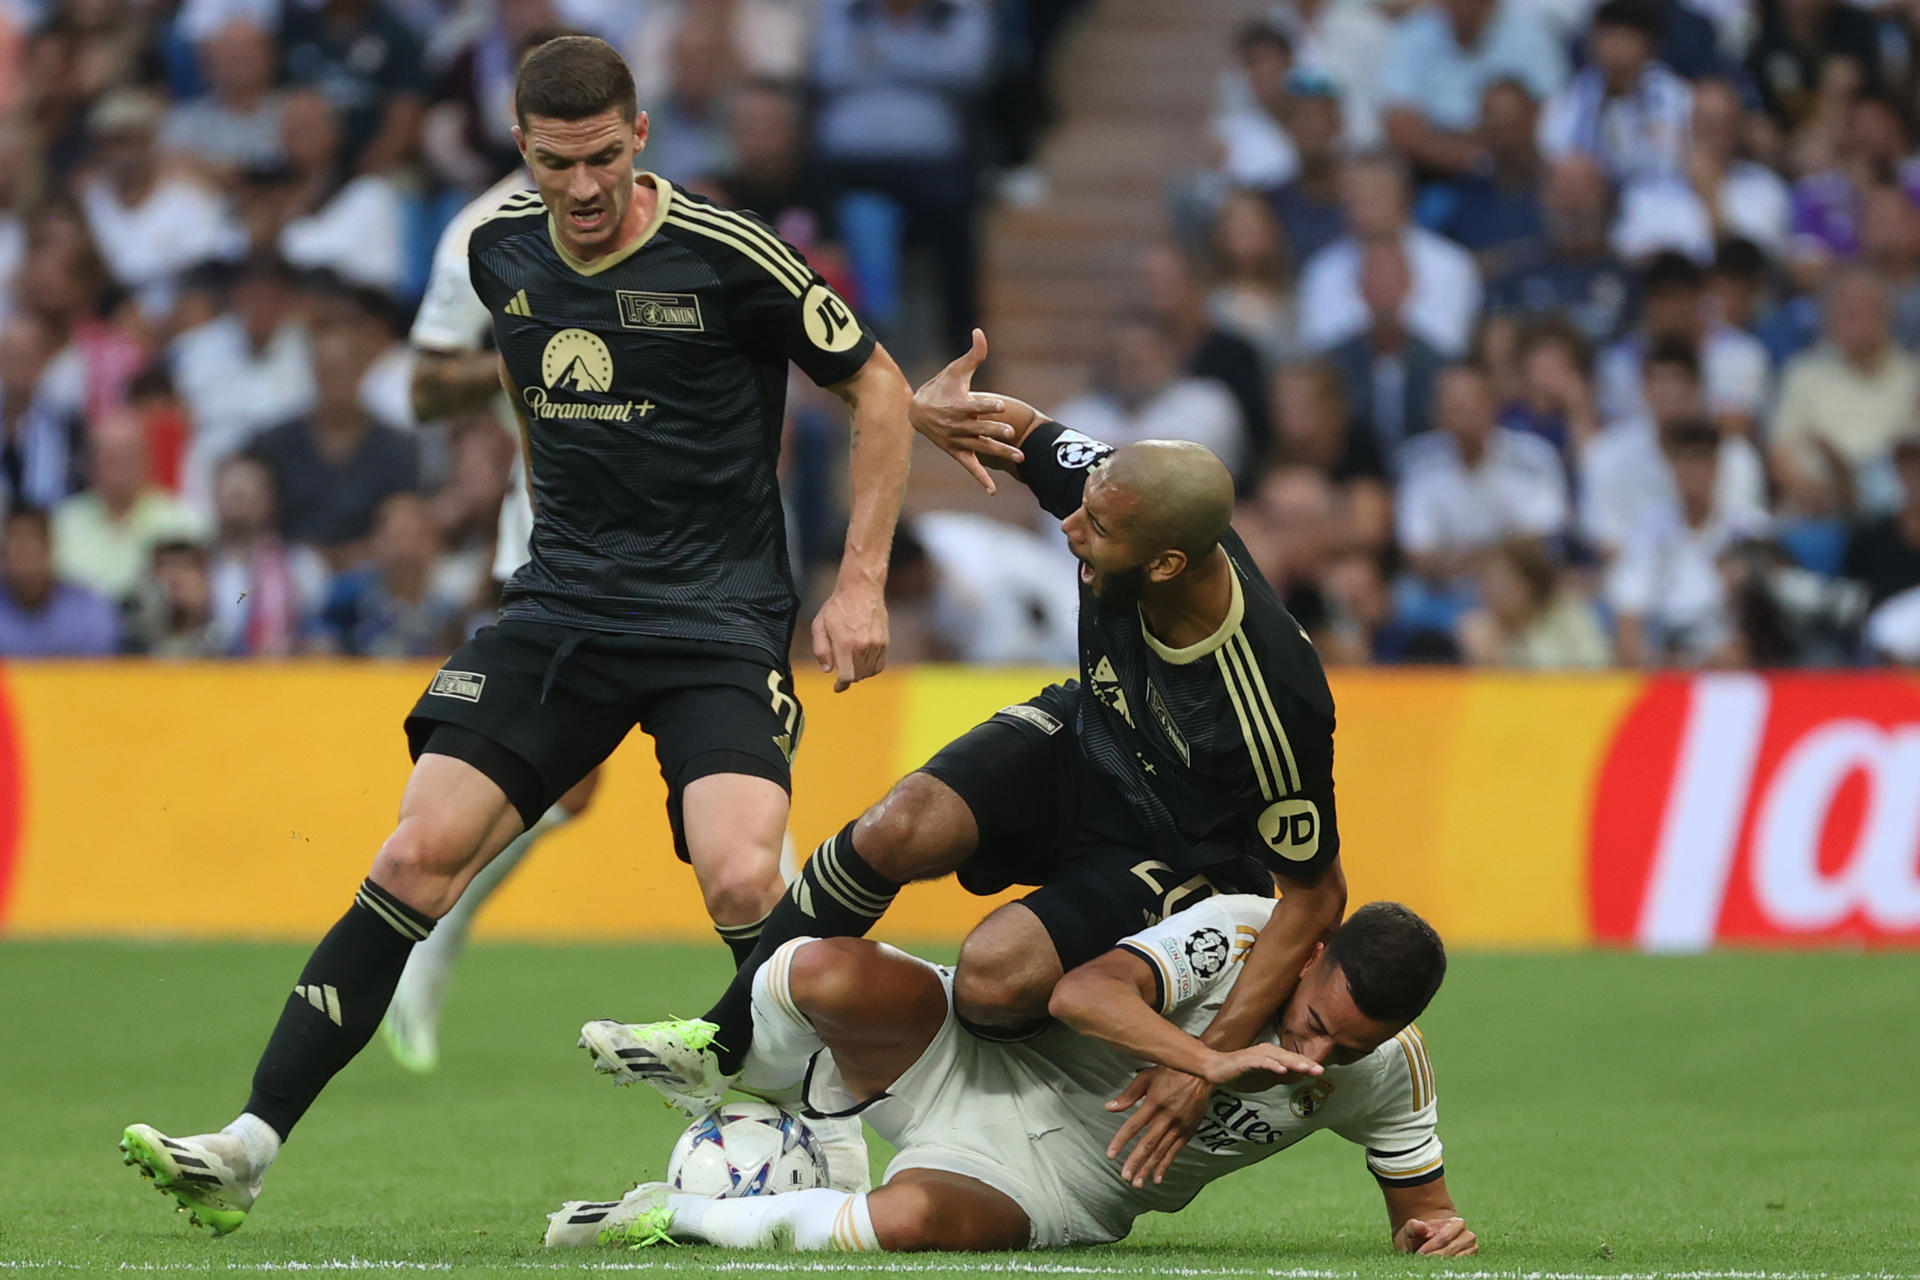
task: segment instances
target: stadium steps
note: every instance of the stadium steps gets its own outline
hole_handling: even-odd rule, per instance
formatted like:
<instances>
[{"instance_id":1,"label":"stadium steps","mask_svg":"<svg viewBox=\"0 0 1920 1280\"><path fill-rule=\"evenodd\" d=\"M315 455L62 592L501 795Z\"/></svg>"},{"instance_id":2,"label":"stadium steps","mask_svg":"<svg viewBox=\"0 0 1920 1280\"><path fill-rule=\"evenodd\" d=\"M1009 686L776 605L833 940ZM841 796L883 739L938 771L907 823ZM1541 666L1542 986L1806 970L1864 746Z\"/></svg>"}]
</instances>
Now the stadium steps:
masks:
<instances>
[{"instance_id":1,"label":"stadium steps","mask_svg":"<svg viewBox=\"0 0 1920 1280\"><path fill-rule=\"evenodd\" d=\"M1049 198L1035 207L994 207L983 214L983 313L995 354L981 383L1054 406L1081 390L1114 316L1133 300L1139 256L1168 230L1164 193L1168 180L1200 163L1199 146L1235 28L1267 10L1270 0L1202 0L1192 4L1164 0L1096 0L1064 42L1054 70L1060 114L1036 161L1051 187ZM1030 511L988 498L966 475L921 441L910 499L915 510L937 507L984 511L1025 522Z\"/></svg>"}]
</instances>

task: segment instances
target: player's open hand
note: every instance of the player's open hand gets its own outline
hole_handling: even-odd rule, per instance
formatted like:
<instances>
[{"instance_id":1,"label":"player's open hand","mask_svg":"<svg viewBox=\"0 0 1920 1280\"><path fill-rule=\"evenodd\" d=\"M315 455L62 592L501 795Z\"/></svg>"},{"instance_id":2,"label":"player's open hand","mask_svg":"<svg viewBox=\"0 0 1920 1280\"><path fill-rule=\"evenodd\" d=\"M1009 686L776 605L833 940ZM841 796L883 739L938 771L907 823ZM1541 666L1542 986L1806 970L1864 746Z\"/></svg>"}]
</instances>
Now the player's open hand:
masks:
<instances>
[{"instance_id":1,"label":"player's open hand","mask_svg":"<svg viewBox=\"0 0 1920 1280\"><path fill-rule=\"evenodd\" d=\"M1123 1180L1137 1189L1144 1187L1149 1177L1158 1185L1178 1155L1201 1125L1213 1087L1203 1079L1165 1067L1152 1067L1137 1074L1124 1092L1105 1104L1110 1112L1136 1108L1109 1144L1107 1156L1117 1160L1132 1142L1121 1172Z\"/></svg>"},{"instance_id":2,"label":"player's open hand","mask_svg":"<svg viewBox=\"0 0 1920 1280\"><path fill-rule=\"evenodd\" d=\"M1320 1075L1324 1068L1314 1060L1272 1044L1257 1044L1241 1050L1219 1054L1205 1076L1210 1083L1237 1092L1260 1092L1288 1081Z\"/></svg>"},{"instance_id":3,"label":"player's open hand","mask_svg":"<svg viewBox=\"0 0 1920 1280\"><path fill-rule=\"evenodd\" d=\"M1395 1233L1393 1243L1397 1251L1433 1256L1472 1256L1478 1253L1477 1238L1458 1215L1432 1219L1409 1218Z\"/></svg>"},{"instance_id":4,"label":"player's open hand","mask_svg":"<svg viewBox=\"0 0 1920 1280\"><path fill-rule=\"evenodd\" d=\"M889 639L888 617L882 587L858 580L842 582L822 607L811 628L813 654L823 673L835 675L834 693L842 692L857 682L877 674L885 668Z\"/></svg>"},{"instance_id":5,"label":"player's open hand","mask_svg":"<svg viewBox=\"0 0 1920 1280\"><path fill-rule=\"evenodd\" d=\"M1018 433L1012 425L996 419L1010 408L1002 397L971 391L971 381L987 354L987 341L982 329L973 330L971 349L921 386L913 395L908 416L914 429L961 463L990 494L998 491L987 468L1010 469L1025 459L1014 442Z\"/></svg>"}]
</instances>

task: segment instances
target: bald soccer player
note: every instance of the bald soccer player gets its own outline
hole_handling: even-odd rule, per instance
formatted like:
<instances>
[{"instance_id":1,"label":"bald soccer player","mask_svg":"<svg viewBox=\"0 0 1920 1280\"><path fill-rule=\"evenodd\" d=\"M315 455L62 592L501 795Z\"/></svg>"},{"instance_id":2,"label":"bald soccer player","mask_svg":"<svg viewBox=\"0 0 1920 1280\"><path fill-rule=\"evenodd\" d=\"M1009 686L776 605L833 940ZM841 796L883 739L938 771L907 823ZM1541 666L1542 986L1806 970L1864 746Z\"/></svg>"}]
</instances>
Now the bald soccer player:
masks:
<instances>
[{"instance_id":1,"label":"bald soccer player","mask_svg":"<svg viewBox=\"0 0 1920 1280\"><path fill-rule=\"evenodd\" d=\"M977 330L972 349L915 393L914 425L936 435L968 423L1000 423L1001 445L978 456L1018 477L1060 522L1081 568L1080 679L1051 687L968 731L820 847L767 921L755 953L707 1018L643 1024L589 1022L581 1037L599 1069L625 1083L644 1079L692 1115L716 1105L752 1043L752 975L779 946L797 936L863 936L907 882L953 875L977 895L1030 884L1034 892L991 913L964 941L953 985L955 1016L974 1035L1004 1040L1029 1036L1045 1026L1050 994L1064 973L1104 953L1120 939L1217 893L1281 894L1240 977L1201 1038L1221 1052L1247 1047L1284 1003L1313 948L1339 923L1345 903L1332 784L1333 704L1319 657L1231 529L1233 481L1220 459L1196 444L1149 441L1114 450L1011 398L970 390L987 348ZM1210 1087L1197 1077L1163 1068L1137 1077L1121 1096L1139 1107L1124 1130L1130 1179L1161 1174L1199 1125Z\"/></svg>"}]
</instances>

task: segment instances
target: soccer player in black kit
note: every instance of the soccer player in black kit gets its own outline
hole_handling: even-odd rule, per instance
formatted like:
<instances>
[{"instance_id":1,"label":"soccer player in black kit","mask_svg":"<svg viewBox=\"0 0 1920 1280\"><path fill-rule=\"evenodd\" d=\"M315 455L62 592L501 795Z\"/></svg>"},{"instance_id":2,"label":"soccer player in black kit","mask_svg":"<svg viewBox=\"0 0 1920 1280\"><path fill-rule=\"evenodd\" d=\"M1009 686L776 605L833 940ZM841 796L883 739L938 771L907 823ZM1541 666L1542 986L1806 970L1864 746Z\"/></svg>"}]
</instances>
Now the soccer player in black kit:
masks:
<instances>
[{"instance_id":1,"label":"soccer player in black kit","mask_svg":"<svg viewBox=\"0 0 1920 1280\"><path fill-rule=\"evenodd\" d=\"M510 195L470 236L471 281L492 314L506 391L520 413L536 512L530 562L505 586L501 622L470 640L437 672L405 723L415 764L395 827L350 907L309 959L260 1059L244 1114L222 1132L177 1139L135 1124L121 1142L126 1159L217 1234L240 1227L282 1142L324 1087L377 1029L409 954L482 866L602 760L636 723L653 738L666 784L676 852L765 911L777 898L792 755L803 727L786 660L797 614L775 473L789 360L851 405L851 519L838 584L812 625L812 653L841 689L879 672L886 657L885 569L908 466L910 390L896 366L830 287L760 220L713 206L633 167L648 131L627 66L604 41L573 36L544 43L523 62L516 85L517 141L538 191ZM952 442L940 441L980 475L972 451ZM754 942L745 927L729 938L743 954Z\"/></svg>"},{"instance_id":2,"label":"soccer player in black kit","mask_svg":"<svg viewBox=\"0 0 1920 1280\"><path fill-rule=\"evenodd\" d=\"M757 968L795 937L865 934L906 882L957 873L963 886L982 895L1023 883L1036 891L995 911L964 940L953 986L954 1011L977 1036L1016 1037L1043 1026L1054 983L1128 934L1216 893L1281 893L1281 900L1244 959L1246 969L1204 1037L1218 1051L1244 1049L1284 1004L1316 943L1339 922L1346 902L1333 793L1333 702L1319 658L1231 528L1233 481L1220 459L1199 445L1150 441L1113 450L1011 398L970 391L987 344L976 330L973 349L915 393L914 426L932 433L985 418L1011 426L1016 450L982 450L991 465L1014 472L1061 525L1081 566L1080 678L999 713L947 747L817 850L766 923L757 949L706 1019L633 1025L601 1020L582 1029L596 1066L624 1083L642 1079L691 1112L714 1102L747 1063ZM1160 1175L1196 1130L1211 1089L1195 1077L1160 1068L1144 1073L1112 1105L1138 1108L1113 1142L1129 1182Z\"/></svg>"}]
</instances>

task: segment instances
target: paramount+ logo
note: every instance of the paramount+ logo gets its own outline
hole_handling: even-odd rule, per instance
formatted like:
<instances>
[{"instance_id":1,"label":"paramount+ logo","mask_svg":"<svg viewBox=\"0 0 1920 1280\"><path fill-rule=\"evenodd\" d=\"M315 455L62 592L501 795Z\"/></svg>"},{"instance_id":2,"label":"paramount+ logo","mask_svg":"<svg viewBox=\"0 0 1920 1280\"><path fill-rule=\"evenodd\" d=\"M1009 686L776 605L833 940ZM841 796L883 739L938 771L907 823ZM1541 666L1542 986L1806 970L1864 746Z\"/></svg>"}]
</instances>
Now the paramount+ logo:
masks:
<instances>
[{"instance_id":1,"label":"paramount+ logo","mask_svg":"<svg viewBox=\"0 0 1920 1280\"><path fill-rule=\"evenodd\" d=\"M1894 676L1763 676L1741 673L1654 680L1622 722L1601 773L1590 838L1589 895L1596 938L1656 950L1693 952L1721 942L1823 942L1912 946L1920 943L1920 683Z\"/></svg>"}]
</instances>

